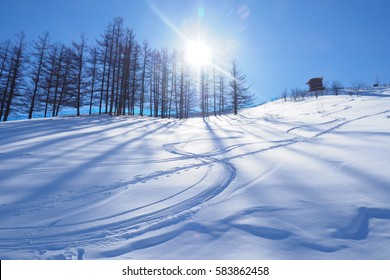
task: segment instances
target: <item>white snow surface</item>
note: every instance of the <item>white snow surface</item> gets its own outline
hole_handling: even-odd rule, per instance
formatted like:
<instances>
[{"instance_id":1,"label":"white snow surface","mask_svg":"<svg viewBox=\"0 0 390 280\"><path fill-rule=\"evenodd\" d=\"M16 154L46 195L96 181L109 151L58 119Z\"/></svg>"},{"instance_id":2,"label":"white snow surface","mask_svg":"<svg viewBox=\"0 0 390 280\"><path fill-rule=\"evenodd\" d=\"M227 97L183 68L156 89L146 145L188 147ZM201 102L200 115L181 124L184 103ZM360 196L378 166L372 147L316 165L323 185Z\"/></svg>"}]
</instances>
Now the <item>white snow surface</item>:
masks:
<instances>
[{"instance_id":1,"label":"white snow surface","mask_svg":"<svg viewBox=\"0 0 390 280\"><path fill-rule=\"evenodd\" d=\"M280 100L242 111L238 116L229 115L182 120L127 116L120 117L98 116L68 117L7 122L0 124L0 259L390 259L390 88L366 90L358 97L348 95L312 97L297 102Z\"/></svg>"}]
</instances>

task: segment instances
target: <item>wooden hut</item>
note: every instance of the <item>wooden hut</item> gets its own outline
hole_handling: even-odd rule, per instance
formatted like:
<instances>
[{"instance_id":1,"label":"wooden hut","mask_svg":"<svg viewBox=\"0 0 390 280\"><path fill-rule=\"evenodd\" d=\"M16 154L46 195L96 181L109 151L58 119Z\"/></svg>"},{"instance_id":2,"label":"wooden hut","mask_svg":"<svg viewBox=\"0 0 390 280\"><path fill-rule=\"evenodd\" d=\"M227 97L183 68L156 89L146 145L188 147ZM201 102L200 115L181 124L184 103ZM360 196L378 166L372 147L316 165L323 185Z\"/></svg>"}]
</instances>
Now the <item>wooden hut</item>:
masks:
<instances>
[{"instance_id":1,"label":"wooden hut","mask_svg":"<svg viewBox=\"0 0 390 280\"><path fill-rule=\"evenodd\" d=\"M320 91L324 90L323 83L323 79L322 77L318 77L316 78L311 78L306 84L310 85L309 86L309 91Z\"/></svg>"}]
</instances>

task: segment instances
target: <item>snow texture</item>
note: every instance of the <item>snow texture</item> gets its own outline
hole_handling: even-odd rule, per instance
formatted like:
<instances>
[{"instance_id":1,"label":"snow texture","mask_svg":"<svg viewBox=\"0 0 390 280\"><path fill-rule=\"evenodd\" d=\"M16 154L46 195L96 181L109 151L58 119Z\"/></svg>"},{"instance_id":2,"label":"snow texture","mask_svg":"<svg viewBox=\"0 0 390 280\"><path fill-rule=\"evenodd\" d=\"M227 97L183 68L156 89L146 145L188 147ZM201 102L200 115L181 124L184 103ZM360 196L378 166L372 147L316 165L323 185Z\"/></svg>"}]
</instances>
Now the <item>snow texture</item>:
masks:
<instances>
[{"instance_id":1,"label":"snow texture","mask_svg":"<svg viewBox=\"0 0 390 280\"><path fill-rule=\"evenodd\" d=\"M0 259L388 259L390 255L390 90L384 88L363 91L359 97L345 95L307 98L297 102L280 100L243 111L238 116L228 115L206 118L191 118L187 120L100 116L68 117L7 122L0 124Z\"/></svg>"}]
</instances>

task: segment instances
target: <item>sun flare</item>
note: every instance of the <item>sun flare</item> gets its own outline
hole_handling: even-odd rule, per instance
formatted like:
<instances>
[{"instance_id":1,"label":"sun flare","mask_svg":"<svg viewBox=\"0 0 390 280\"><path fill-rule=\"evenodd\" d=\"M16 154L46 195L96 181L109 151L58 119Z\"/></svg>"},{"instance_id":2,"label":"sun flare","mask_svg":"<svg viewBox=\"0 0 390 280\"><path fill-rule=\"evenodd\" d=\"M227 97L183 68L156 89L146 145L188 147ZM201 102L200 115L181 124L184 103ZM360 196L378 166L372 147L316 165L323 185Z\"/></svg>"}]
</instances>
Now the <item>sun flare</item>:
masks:
<instances>
[{"instance_id":1,"label":"sun flare","mask_svg":"<svg viewBox=\"0 0 390 280\"><path fill-rule=\"evenodd\" d=\"M188 62L192 65L196 67L201 67L209 63L211 56L210 50L206 44L201 41L193 41L188 43L186 51L186 57Z\"/></svg>"}]
</instances>

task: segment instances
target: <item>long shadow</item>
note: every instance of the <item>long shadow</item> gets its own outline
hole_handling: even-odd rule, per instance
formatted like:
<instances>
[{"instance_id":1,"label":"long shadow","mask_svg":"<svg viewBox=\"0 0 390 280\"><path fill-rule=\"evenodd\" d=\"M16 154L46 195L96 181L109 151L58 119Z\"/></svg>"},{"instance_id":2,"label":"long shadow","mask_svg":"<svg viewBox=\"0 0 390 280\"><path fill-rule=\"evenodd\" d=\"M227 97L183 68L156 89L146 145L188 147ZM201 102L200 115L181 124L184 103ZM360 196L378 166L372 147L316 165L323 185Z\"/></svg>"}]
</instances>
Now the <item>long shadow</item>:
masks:
<instances>
[{"instance_id":1,"label":"long shadow","mask_svg":"<svg viewBox=\"0 0 390 280\"><path fill-rule=\"evenodd\" d=\"M369 221L372 219L390 219L390 209L382 208L359 207L355 216L347 225L338 229L332 236L338 239L342 239L361 240L366 239L369 233ZM355 179L362 183L365 186L376 186L385 190L390 185L387 179L377 176L365 170L349 165L344 165L339 171L347 176ZM315 155L302 149L298 153L310 159L315 160L321 163L326 164L330 160L319 155Z\"/></svg>"},{"instance_id":2,"label":"long shadow","mask_svg":"<svg viewBox=\"0 0 390 280\"><path fill-rule=\"evenodd\" d=\"M206 128L206 129L211 136L210 139L211 140L216 144L214 145L220 149L222 149L225 147L223 139L228 138L232 139L232 137L222 137L218 136L214 129L213 130L210 124L210 120L207 118L203 118L203 122ZM228 133L231 131L225 131ZM239 137L233 137L236 138L241 138Z\"/></svg>"},{"instance_id":3,"label":"long shadow","mask_svg":"<svg viewBox=\"0 0 390 280\"><path fill-rule=\"evenodd\" d=\"M75 117L43 119L37 119L20 121L4 124L4 127L0 129L0 133L7 136L0 138L1 144L4 145L9 143L13 143L12 137L16 136L18 141L28 140L32 142L35 138L39 138L43 136L48 136L58 134L56 133L65 131L70 132L75 132L92 127L94 128L106 125L111 125L115 122L117 123L126 121L124 118L120 118L114 119L113 117L103 116L97 117Z\"/></svg>"},{"instance_id":4,"label":"long shadow","mask_svg":"<svg viewBox=\"0 0 390 280\"><path fill-rule=\"evenodd\" d=\"M118 145L111 148L93 158L89 159L85 162L74 166L69 170L45 185L40 187L41 191L36 190L35 194L25 199L34 200L35 198L40 196L42 192L46 194L51 193L50 189L54 189L52 190L55 191L55 186L60 185L66 184L70 180L82 174L92 166L97 163L106 161L109 158L114 156L118 153L123 152L125 147L130 144L141 139L146 136L150 136L159 131L167 129L171 125L168 122L152 130L149 129L142 134L138 138L133 137L126 141L122 142ZM147 124L144 126L148 126L152 124ZM102 141L97 139L96 142Z\"/></svg>"},{"instance_id":5,"label":"long shadow","mask_svg":"<svg viewBox=\"0 0 390 280\"><path fill-rule=\"evenodd\" d=\"M17 157L23 156L24 154L31 155L31 152L37 153L41 150L47 151L51 146L53 150L61 146L61 143L68 144L70 148L64 149L62 153L56 153L50 158L46 157L41 160L28 161L25 165L15 168L10 171L6 170L0 172L0 179L5 179L20 174L28 173L38 168L43 164L46 166L52 161L56 161L65 154L76 153L82 153L84 147L89 147L99 143L104 143L105 141L130 134L135 131L140 129L144 129L154 124L156 120L152 119L136 119L126 118L127 122L110 126L109 123L105 124L105 128L83 133L83 128L79 128L80 132L78 133L70 133L67 129L72 124L67 124L57 127L53 133L53 137L49 137L49 140L42 141L32 141L33 145L27 145L14 151L0 154L0 158L4 160L10 159ZM165 125L169 127L169 124L174 125L175 121L170 121ZM112 134L116 130L120 130L120 134ZM64 166L57 166L56 168L61 170ZM46 131L46 126L45 126L40 129ZM79 140L82 140L81 144L77 144ZM87 138L92 140L87 141L85 139ZM53 166L48 169L53 170ZM15 139L19 139L16 135ZM66 129L65 132L61 129ZM148 134L147 131L144 136ZM49 122L48 126L51 127Z\"/></svg>"},{"instance_id":6,"label":"long shadow","mask_svg":"<svg viewBox=\"0 0 390 280\"><path fill-rule=\"evenodd\" d=\"M39 126L25 127L17 127L16 130L17 134L9 135L9 129L0 130L0 137L3 132L5 136L0 138L0 144L3 146L10 143L12 144L16 141L22 141L27 140L33 143L36 138L47 137L49 138L54 137L62 133L68 134L68 137L61 136L45 142L45 146L58 143L58 141L65 141L69 139L79 138L83 138L86 136L122 128L129 126L129 122L123 118L118 125L113 125L113 122L105 121L96 123L84 119L73 118L69 119L53 119L41 120ZM84 133L82 134L76 132L86 130L91 127L99 130ZM41 146L40 141L34 146L27 147L34 149ZM150 120L141 120L143 119L137 121L137 123L150 122ZM23 138L19 137L23 134L27 135ZM18 150L18 152L22 153L23 149ZM12 126L10 130L14 130ZM103 127L108 126L107 129ZM119 121L115 121L116 124ZM7 142L3 140L9 140Z\"/></svg>"},{"instance_id":7,"label":"long shadow","mask_svg":"<svg viewBox=\"0 0 390 280\"><path fill-rule=\"evenodd\" d=\"M108 224L107 227L113 230L118 230L124 227L138 228L137 223L149 221L152 226L148 227L143 230L138 230L133 234L131 234L127 237L137 236L149 230L156 230L162 227L182 221L188 214L186 211L211 199L223 191L235 177L234 169L217 160L210 157L201 157L202 161L199 165L206 166L216 164L221 164L229 173L223 180L219 180L221 185L212 186L193 197L177 204L172 207L165 208L155 212L139 216L133 219ZM129 144L142 138L147 135L152 137L154 133L162 133L175 124L171 122L159 126L153 130L148 129L145 133L117 145L82 164L78 164L68 171L62 174L43 186L36 192L25 200L33 201L43 193L47 195L51 192L48 190L54 186L65 184L72 178L79 176L87 170L95 162L101 162L123 150ZM87 230L77 230L71 234L87 234L92 231L97 230L101 230L104 228L95 226ZM168 216L172 215L173 212L177 217L173 219L165 221L162 223L156 223L156 221ZM148 178L161 175L161 173L145 175ZM178 169L172 169L165 172L173 172ZM186 214L183 217L180 213ZM50 235L51 238L56 235ZM185 153L184 157L188 158ZM158 200L156 203L162 202ZM37 241L39 244L41 241Z\"/></svg>"},{"instance_id":8,"label":"long shadow","mask_svg":"<svg viewBox=\"0 0 390 280\"><path fill-rule=\"evenodd\" d=\"M390 220L390 209L361 207L357 209L357 213L353 219L351 220L349 224L342 228L338 229L336 233L332 234L334 238L341 239L362 240L366 239L369 233L369 221L372 219L381 219Z\"/></svg>"},{"instance_id":9,"label":"long shadow","mask_svg":"<svg viewBox=\"0 0 390 280\"><path fill-rule=\"evenodd\" d=\"M42 198L50 196L50 194L59 190L57 186L61 186L72 180L77 180L90 169L96 166L104 166L108 158L113 157L124 149L128 145L135 141L137 141L145 136L151 136L160 130L166 129L174 125L176 121L169 121L164 124L157 127L154 130L146 129L144 133L138 137L140 138L130 137L128 141L121 142L121 144L108 149L94 157L87 158L83 163L72 163L72 165L63 166L57 162L60 166L50 166L50 161L61 159L64 155L69 153L70 151L79 153L83 153L83 146L89 145L106 140L119 135L114 136L100 137L103 133L102 131L98 131L91 134L92 141L78 145L77 144L78 139L80 139L81 135L65 136L59 140L66 142L70 140L76 144L70 146L70 149L62 151L62 153L57 153L54 158L51 159L45 158L34 163L33 167L27 163L27 164L16 169L7 171L6 173L0 174L0 181L4 181L8 178L12 178L16 176L22 176L31 172L34 167L40 174L42 170L38 168L43 165L46 166L47 172L53 172L58 171L59 173L55 175L51 174L52 180L40 186L32 192L27 197L23 197L23 201L15 202L11 205L2 205L2 214L7 214L5 210L11 206L11 210L16 208L18 203L29 203L33 201L42 201ZM155 122L148 121L147 123L129 130L125 130L122 134L130 133L135 130L148 127ZM46 141L32 146L36 149L41 147L44 148L52 144ZM107 127L104 131L110 131L110 127ZM32 147L27 147L26 149L31 151Z\"/></svg>"}]
</instances>

